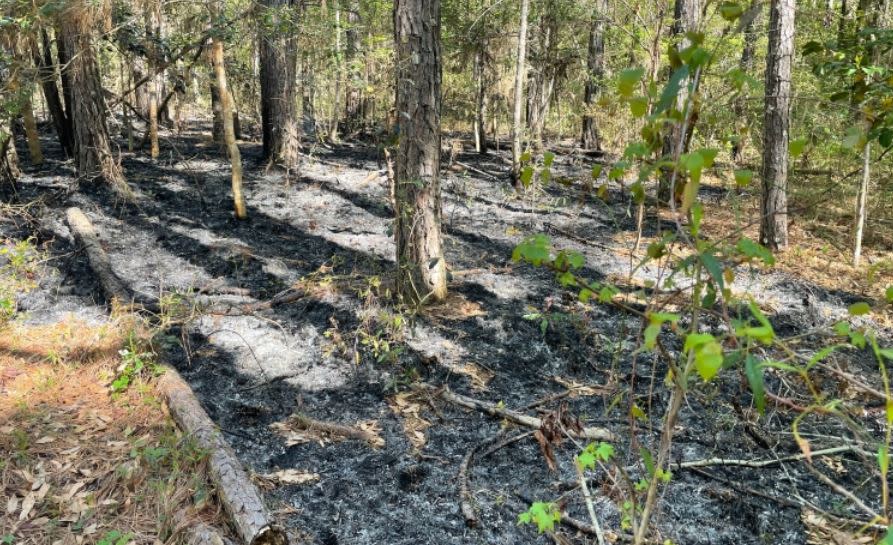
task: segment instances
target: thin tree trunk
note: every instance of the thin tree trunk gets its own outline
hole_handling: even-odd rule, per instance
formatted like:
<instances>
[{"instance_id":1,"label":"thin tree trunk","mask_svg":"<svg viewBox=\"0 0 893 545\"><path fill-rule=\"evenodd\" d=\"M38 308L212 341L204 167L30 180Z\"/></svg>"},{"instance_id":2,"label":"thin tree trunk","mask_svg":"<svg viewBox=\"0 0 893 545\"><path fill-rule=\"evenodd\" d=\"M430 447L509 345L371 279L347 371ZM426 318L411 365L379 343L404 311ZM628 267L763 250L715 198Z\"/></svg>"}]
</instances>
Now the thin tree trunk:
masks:
<instances>
[{"instance_id":1,"label":"thin tree trunk","mask_svg":"<svg viewBox=\"0 0 893 545\"><path fill-rule=\"evenodd\" d=\"M224 140L231 164L231 184L233 196L235 216L239 219L247 219L246 207L242 191L242 168L240 152L236 142L233 120L232 99L228 88L224 60L223 42L218 38L214 38L212 46L212 61L216 78L216 85L220 104L220 108L223 125Z\"/></svg>"},{"instance_id":2,"label":"thin tree trunk","mask_svg":"<svg viewBox=\"0 0 893 545\"><path fill-rule=\"evenodd\" d=\"M30 97L26 97L23 101L21 109L31 164L37 166L42 165L44 161L44 157L41 148L37 126L33 112L33 106Z\"/></svg>"},{"instance_id":3,"label":"thin tree trunk","mask_svg":"<svg viewBox=\"0 0 893 545\"><path fill-rule=\"evenodd\" d=\"M770 4L769 39L767 58L763 139L762 181L763 185L760 237L761 243L772 249L785 248L788 243L787 194L788 156L791 97L791 81L794 46L794 36L795 0L772 0Z\"/></svg>"},{"instance_id":4,"label":"thin tree trunk","mask_svg":"<svg viewBox=\"0 0 893 545\"><path fill-rule=\"evenodd\" d=\"M262 122L263 158L288 169L295 167L299 163L300 141L300 131L296 100L295 87L297 60L297 43L293 35L282 37L280 27L283 11L292 5L291 0L264 0L263 4L270 16L266 19L272 21L271 27L262 31L260 39L261 118Z\"/></svg>"},{"instance_id":5,"label":"thin tree trunk","mask_svg":"<svg viewBox=\"0 0 893 545\"><path fill-rule=\"evenodd\" d=\"M441 201L439 176L441 148L440 143L441 77L440 20L440 0L394 0L394 22L396 53L396 112L400 125L400 139L395 171L397 287L406 300L418 304L445 299L447 291L447 270L441 241Z\"/></svg>"},{"instance_id":6,"label":"thin tree trunk","mask_svg":"<svg viewBox=\"0 0 893 545\"><path fill-rule=\"evenodd\" d=\"M607 6L605 0L597 0L596 7L591 19L588 43L587 60L587 77L584 95L584 111L582 123L581 148L588 150L601 150L601 144L598 130L594 114L594 110L601 86L601 81L604 76L604 30L605 26L604 19Z\"/></svg>"},{"instance_id":7,"label":"thin tree trunk","mask_svg":"<svg viewBox=\"0 0 893 545\"><path fill-rule=\"evenodd\" d=\"M675 0L673 34L678 41L677 50L681 51L690 46L692 42L684 36L689 32L695 32L699 24L701 11L700 0ZM695 121L697 117L696 105L693 100L689 107L693 110L689 116L690 120L684 136L682 132L684 123L678 122L672 124L672 129L664 137L662 154L664 158L686 153L691 136L694 131ZM661 168L658 191L658 200L662 202L669 202L671 198L676 198L671 187L674 167ZM677 95L676 108L679 112L684 111L686 104L689 100L688 84L681 85ZM680 178L677 172L676 187L681 188ZM697 92L696 88L691 92ZM681 145L681 149L677 149Z\"/></svg>"},{"instance_id":8,"label":"thin tree trunk","mask_svg":"<svg viewBox=\"0 0 893 545\"><path fill-rule=\"evenodd\" d=\"M67 116L57 84L56 64L53 60L50 38L46 30L41 30L41 37L43 55L39 50L38 46L34 43L33 55L35 64L38 68L38 75L47 107L61 146L67 157L74 157L74 150L72 128L70 120Z\"/></svg>"},{"instance_id":9,"label":"thin tree trunk","mask_svg":"<svg viewBox=\"0 0 893 545\"><path fill-rule=\"evenodd\" d=\"M338 142L340 139L339 134L340 108L342 87L342 83L345 77L344 60L342 40L341 8L337 0L334 3L335 33L335 62L336 66L334 84L332 110L332 115L330 120L329 139L333 142Z\"/></svg>"},{"instance_id":10,"label":"thin tree trunk","mask_svg":"<svg viewBox=\"0 0 893 545\"><path fill-rule=\"evenodd\" d=\"M738 128L737 137L733 144L731 152L733 162L740 163L744 160L743 153L746 135L750 133L746 114L744 97L737 97L734 106L734 114ZM750 73L753 69L753 62L757 36L755 30L756 22L759 18L758 14L748 22L743 30L743 36L744 42L739 67L745 74ZM751 0L750 9L761 10L761 4L756 0Z\"/></svg>"},{"instance_id":11,"label":"thin tree trunk","mask_svg":"<svg viewBox=\"0 0 893 545\"><path fill-rule=\"evenodd\" d=\"M93 7L83 0L78 0L69 3L61 15L62 41L67 52L77 52L69 61L63 73L69 79L72 92L76 89L78 99L68 102L74 129L75 161L78 174L89 179L102 178L117 190L127 195L131 194L121 169L112 153L110 139L106 123L106 110L99 67L92 41L92 34L95 21L92 13Z\"/></svg>"},{"instance_id":12,"label":"thin tree trunk","mask_svg":"<svg viewBox=\"0 0 893 545\"><path fill-rule=\"evenodd\" d=\"M346 60L348 75L346 83L345 114L345 132L350 133L357 131L362 125L362 94L360 89L362 76L357 58L361 50L359 26L361 21L360 16L360 0L349 0L347 11L347 20L348 26L345 33L346 43Z\"/></svg>"},{"instance_id":13,"label":"thin tree trunk","mask_svg":"<svg viewBox=\"0 0 893 545\"><path fill-rule=\"evenodd\" d=\"M224 126L223 108L216 80L216 70L212 75L210 86L210 90L212 114L212 136L213 140L221 149L225 149ZM212 60L212 68L216 69ZM213 50L211 54L213 57Z\"/></svg>"},{"instance_id":14,"label":"thin tree trunk","mask_svg":"<svg viewBox=\"0 0 893 545\"><path fill-rule=\"evenodd\" d=\"M18 159L14 145L11 127L5 126L0 126L0 188L7 185L14 187L16 180L20 174L18 163Z\"/></svg>"},{"instance_id":15,"label":"thin tree trunk","mask_svg":"<svg viewBox=\"0 0 893 545\"><path fill-rule=\"evenodd\" d=\"M486 154L487 150L486 125L486 114L488 89L486 72L487 68L485 60L487 55L487 46L485 41L480 45L481 49L475 53L474 67L475 93L475 115L474 124L475 148L478 153Z\"/></svg>"},{"instance_id":16,"label":"thin tree trunk","mask_svg":"<svg viewBox=\"0 0 893 545\"><path fill-rule=\"evenodd\" d=\"M522 189L521 174L521 164L522 148L521 144L522 132L522 112L524 83L527 78L527 69L526 64L528 17L530 0L521 0L520 22L516 61L516 70L514 86L513 118L512 131L512 181L517 190Z\"/></svg>"},{"instance_id":17,"label":"thin tree trunk","mask_svg":"<svg viewBox=\"0 0 893 545\"><path fill-rule=\"evenodd\" d=\"M309 57L305 55L302 60L301 72L302 116L303 134L309 136L316 136L316 123L314 103L315 99L315 79Z\"/></svg>"},{"instance_id":18,"label":"thin tree trunk","mask_svg":"<svg viewBox=\"0 0 893 545\"><path fill-rule=\"evenodd\" d=\"M865 146L864 151L862 177L857 202L857 208L855 232L855 240L853 261L856 268L860 265L862 250L862 245L864 226L867 214L867 199L870 183L871 146L869 141Z\"/></svg>"}]
</instances>

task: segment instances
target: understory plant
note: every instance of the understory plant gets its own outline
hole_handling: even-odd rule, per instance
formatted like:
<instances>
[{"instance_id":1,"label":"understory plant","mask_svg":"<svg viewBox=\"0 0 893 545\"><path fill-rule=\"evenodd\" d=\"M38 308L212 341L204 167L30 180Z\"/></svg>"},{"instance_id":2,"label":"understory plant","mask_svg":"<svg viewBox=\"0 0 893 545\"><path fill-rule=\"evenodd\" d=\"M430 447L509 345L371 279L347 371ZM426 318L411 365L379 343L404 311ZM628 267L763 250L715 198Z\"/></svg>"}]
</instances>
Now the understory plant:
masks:
<instances>
[{"instance_id":1,"label":"understory plant","mask_svg":"<svg viewBox=\"0 0 893 545\"><path fill-rule=\"evenodd\" d=\"M768 249L738 232L717 240L701 231L706 211L698 196L703 173L713 167L720 149L689 147L695 118L704 112L698 85L707 75L722 80L731 94L741 93L750 82L738 67L716 75L722 41L742 28L742 18L751 16L736 2L711 3L715 15L727 20L730 29L710 48L703 33L687 32L684 46L671 51L672 72L665 85L646 78L644 68L622 70L616 80L616 100L627 105L633 116L641 121L640 138L628 144L620 160L609 166L601 194L607 194L607 182L634 179L625 189L637 207L640 237L648 187L666 184L670 220L658 224L658 235L630 271L628 281L647 264L657 272L632 299L615 283L591 281L585 274L585 257L579 252L554 247L546 234L532 234L514 249L513 260L553 271L560 286L575 291L581 305L607 304L641 320L633 359L650 352L665 365L663 384L670 392L661 420L662 431L656 445L639 447L632 428L629 453L638 459L634 467L624 467L613 450L620 445L582 445L575 462L591 522L602 544L604 537L588 491L586 473L609 464L623 495L621 529L631 532L635 544L645 543L652 531L651 524L663 488L673 481L671 450L679 419L689 396L700 387L736 374L749 391L743 392L758 415L763 415L769 401L798 413L791 423L792 434L810 471L863 514L856 522L862 532L878 532L891 524L888 479L893 407L886 366L893 356L862 317L873 310L866 301L850 306L849 317L807 334L786 338L778 334L756 299L732 290L740 266L770 267L776 260ZM837 421L848 433L844 444L870 467L865 468L878 482L879 498L866 502L812 467L812 444L801 431L809 415ZM819 374L836 376L884 404L883 432L879 437L853 416L864 408L822 385ZM830 365L829 358L837 352L867 352L874 358L878 390ZM540 531L551 531L562 516L555 502L535 502L518 522L535 524ZM771 387L783 382L801 385L809 403L796 403L773 392ZM755 174L742 168L732 172L736 186L748 186ZM630 423L649 417L630 394ZM528 157L521 178L528 185L535 177L536 169ZM551 158L542 159L539 180L549 182ZM592 177L598 180L603 169L595 168Z\"/></svg>"}]
</instances>

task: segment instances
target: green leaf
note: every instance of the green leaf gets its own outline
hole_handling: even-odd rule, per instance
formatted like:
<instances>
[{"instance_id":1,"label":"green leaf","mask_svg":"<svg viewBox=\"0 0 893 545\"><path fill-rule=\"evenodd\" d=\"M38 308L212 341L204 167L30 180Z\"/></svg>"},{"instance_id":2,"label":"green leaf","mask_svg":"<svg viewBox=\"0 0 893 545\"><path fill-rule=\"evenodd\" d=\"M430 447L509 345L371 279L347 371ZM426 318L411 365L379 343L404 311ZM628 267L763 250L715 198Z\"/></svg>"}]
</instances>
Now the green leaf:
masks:
<instances>
[{"instance_id":1,"label":"green leaf","mask_svg":"<svg viewBox=\"0 0 893 545\"><path fill-rule=\"evenodd\" d=\"M546 168L551 168L552 165L555 157L555 154L551 152L545 152L543 158L543 166Z\"/></svg>"},{"instance_id":2,"label":"green leaf","mask_svg":"<svg viewBox=\"0 0 893 545\"><path fill-rule=\"evenodd\" d=\"M761 259L765 265L774 265L775 259L770 250L758 243L748 238L744 237L737 242L736 248L739 253L751 259Z\"/></svg>"},{"instance_id":3,"label":"green leaf","mask_svg":"<svg viewBox=\"0 0 893 545\"><path fill-rule=\"evenodd\" d=\"M522 154L520 158L520 163L523 164L529 163L531 161L532 157L531 153L529 151L522 153Z\"/></svg>"},{"instance_id":4,"label":"green leaf","mask_svg":"<svg viewBox=\"0 0 893 545\"><path fill-rule=\"evenodd\" d=\"M852 149L861 149L866 144L866 136L861 127L853 126L848 129L842 141L842 146Z\"/></svg>"},{"instance_id":5,"label":"green leaf","mask_svg":"<svg viewBox=\"0 0 893 545\"><path fill-rule=\"evenodd\" d=\"M722 348L713 335L705 333L694 333L688 335L684 344L684 350L688 352L690 351L694 353L695 365L696 370L705 382L709 381L717 375L722 366L723 360L723 355Z\"/></svg>"},{"instance_id":6,"label":"green leaf","mask_svg":"<svg viewBox=\"0 0 893 545\"><path fill-rule=\"evenodd\" d=\"M639 96L633 98L629 100L629 105L631 113L634 117L638 118L642 117L647 113L648 101L647 97Z\"/></svg>"},{"instance_id":7,"label":"green leaf","mask_svg":"<svg viewBox=\"0 0 893 545\"><path fill-rule=\"evenodd\" d=\"M656 344L656 341L661 329L661 326L656 324L649 324L645 329L643 333L643 341L644 347L650 350L655 348Z\"/></svg>"},{"instance_id":8,"label":"green leaf","mask_svg":"<svg viewBox=\"0 0 893 545\"><path fill-rule=\"evenodd\" d=\"M723 267L713 254L709 253L700 253L700 258L705 267L708 271L710 275L716 283L720 290L724 289Z\"/></svg>"},{"instance_id":9,"label":"green leaf","mask_svg":"<svg viewBox=\"0 0 893 545\"><path fill-rule=\"evenodd\" d=\"M620 95L624 97L630 97L643 76L645 72L644 68L630 68L625 70L624 70L619 74L617 88Z\"/></svg>"},{"instance_id":10,"label":"green leaf","mask_svg":"<svg viewBox=\"0 0 893 545\"><path fill-rule=\"evenodd\" d=\"M555 524L561 521L561 515L556 504L551 502L534 502L526 512L520 514L518 520L518 525L535 523L539 533L554 531Z\"/></svg>"},{"instance_id":11,"label":"green leaf","mask_svg":"<svg viewBox=\"0 0 893 545\"><path fill-rule=\"evenodd\" d=\"M520 179L524 187L529 187L531 183L534 172L533 167L528 165L521 170Z\"/></svg>"},{"instance_id":12,"label":"green leaf","mask_svg":"<svg viewBox=\"0 0 893 545\"><path fill-rule=\"evenodd\" d=\"M514 249L512 257L513 261L525 261L535 266L539 266L544 262L549 261L550 257L551 241L549 237L543 234L538 234L527 238Z\"/></svg>"},{"instance_id":13,"label":"green leaf","mask_svg":"<svg viewBox=\"0 0 893 545\"><path fill-rule=\"evenodd\" d=\"M889 455L888 446L884 444L879 446L878 453L878 462L880 470L883 475L887 475L889 468Z\"/></svg>"},{"instance_id":14,"label":"green leaf","mask_svg":"<svg viewBox=\"0 0 893 545\"><path fill-rule=\"evenodd\" d=\"M748 186L751 182L753 178L754 174L751 170L742 169L744 170L735 170L734 173L735 182L737 187L742 188Z\"/></svg>"},{"instance_id":15,"label":"green leaf","mask_svg":"<svg viewBox=\"0 0 893 545\"><path fill-rule=\"evenodd\" d=\"M886 302L889 303L893 304L893 285L886 287L885 296Z\"/></svg>"},{"instance_id":16,"label":"green leaf","mask_svg":"<svg viewBox=\"0 0 893 545\"><path fill-rule=\"evenodd\" d=\"M682 81L687 78L689 74L689 70L688 66L682 66L674 71L663 90L660 100L654 110L654 114L659 114L669 109L674 105L680 89Z\"/></svg>"},{"instance_id":17,"label":"green leaf","mask_svg":"<svg viewBox=\"0 0 893 545\"><path fill-rule=\"evenodd\" d=\"M877 545L893 545L893 525L889 525L887 532L882 540Z\"/></svg>"},{"instance_id":18,"label":"green leaf","mask_svg":"<svg viewBox=\"0 0 893 545\"><path fill-rule=\"evenodd\" d=\"M789 141L789 152L792 158L799 157L803 152L805 148L807 141L805 138L800 138Z\"/></svg>"},{"instance_id":19,"label":"green leaf","mask_svg":"<svg viewBox=\"0 0 893 545\"><path fill-rule=\"evenodd\" d=\"M751 355L748 355L745 362L745 373L759 414L764 414L765 408L765 387L763 377L762 369L755 358Z\"/></svg>"},{"instance_id":20,"label":"green leaf","mask_svg":"<svg viewBox=\"0 0 893 545\"><path fill-rule=\"evenodd\" d=\"M737 3L733 2L724 2L720 4L719 9L721 16L727 21L731 22L739 18L744 12L743 7Z\"/></svg>"},{"instance_id":21,"label":"green leaf","mask_svg":"<svg viewBox=\"0 0 893 545\"><path fill-rule=\"evenodd\" d=\"M592 166L591 175L593 180L597 180L601 175L603 167L601 164L597 164Z\"/></svg>"},{"instance_id":22,"label":"green leaf","mask_svg":"<svg viewBox=\"0 0 893 545\"><path fill-rule=\"evenodd\" d=\"M871 312L871 308L869 304L865 302L858 302L853 304L848 307L848 313L852 316L859 316L867 314Z\"/></svg>"},{"instance_id":23,"label":"green leaf","mask_svg":"<svg viewBox=\"0 0 893 545\"><path fill-rule=\"evenodd\" d=\"M885 148L889 148L893 143L893 128L888 127L881 130L878 136L878 141L881 146Z\"/></svg>"}]
</instances>

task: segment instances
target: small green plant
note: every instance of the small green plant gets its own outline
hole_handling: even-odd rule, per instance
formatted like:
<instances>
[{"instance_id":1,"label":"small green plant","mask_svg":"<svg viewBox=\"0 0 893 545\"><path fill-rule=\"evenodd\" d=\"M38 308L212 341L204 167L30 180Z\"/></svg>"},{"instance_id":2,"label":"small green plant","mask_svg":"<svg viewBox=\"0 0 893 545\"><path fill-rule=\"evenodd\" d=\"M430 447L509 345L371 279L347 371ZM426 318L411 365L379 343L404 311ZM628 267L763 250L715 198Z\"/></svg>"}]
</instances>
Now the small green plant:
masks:
<instances>
[{"instance_id":1,"label":"small green plant","mask_svg":"<svg viewBox=\"0 0 893 545\"><path fill-rule=\"evenodd\" d=\"M539 533L548 532L554 532L555 524L561 521L561 514L556 504L551 502L534 502L527 511L519 515L518 520L518 525L535 524Z\"/></svg>"},{"instance_id":2,"label":"small green plant","mask_svg":"<svg viewBox=\"0 0 893 545\"><path fill-rule=\"evenodd\" d=\"M121 358L121 363L116 370L116 378L110 383L110 388L113 393L118 393L126 391L142 373L157 374L161 368L154 362L155 355L152 351L143 349L141 342L133 331L129 336L127 346L119 351Z\"/></svg>"},{"instance_id":3,"label":"small green plant","mask_svg":"<svg viewBox=\"0 0 893 545\"><path fill-rule=\"evenodd\" d=\"M127 545L134 536L132 533L123 533L117 530L111 530L104 535L97 543L97 545Z\"/></svg>"}]
</instances>

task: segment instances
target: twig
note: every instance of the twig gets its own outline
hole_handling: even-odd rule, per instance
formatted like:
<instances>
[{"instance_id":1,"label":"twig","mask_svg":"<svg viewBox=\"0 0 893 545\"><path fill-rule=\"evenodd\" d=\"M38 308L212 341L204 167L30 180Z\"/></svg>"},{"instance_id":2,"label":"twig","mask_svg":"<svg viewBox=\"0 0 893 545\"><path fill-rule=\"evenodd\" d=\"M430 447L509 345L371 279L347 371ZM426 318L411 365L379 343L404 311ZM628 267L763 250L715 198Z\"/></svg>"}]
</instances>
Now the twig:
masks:
<instances>
[{"instance_id":1,"label":"twig","mask_svg":"<svg viewBox=\"0 0 893 545\"><path fill-rule=\"evenodd\" d=\"M415 389L429 392L445 401L470 409L482 411L494 416L534 429L541 429L543 420L513 410L502 408L493 403L481 401L451 392L446 386L439 389L427 384L414 385ZM570 432L573 436L592 440L615 441L616 437L613 433L604 428L588 427L579 432Z\"/></svg>"},{"instance_id":2,"label":"twig","mask_svg":"<svg viewBox=\"0 0 893 545\"><path fill-rule=\"evenodd\" d=\"M706 459L674 463L669 465L676 470L680 469L695 468L713 466L737 466L753 468L761 468L786 462L797 461L807 458L806 454L800 453L793 455L774 459L758 460L726 459L717 457ZM857 450L854 446L845 445L810 452L810 456L816 456L833 454L847 452L853 452Z\"/></svg>"},{"instance_id":3,"label":"twig","mask_svg":"<svg viewBox=\"0 0 893 545\"><path fill-rule=\"evenodd\" d=\"M690 470L704 477L724 484L735 490L759 497L767 499L788 507L803 507L800 503L784 498L764 493L759 491L734 482L696 467L691 467Z\"/></svg>"},{"instance_id":4,"label":"twig","mask_svg":"<svg viewBox=\"0 0 893 545\"><path fill-rule=\"evenodd\" d=\"M353 427L335 423L317 420L300 413L295 413L289 418L289 422L302 429L317 430L325 432L334 435L364 441L374 446L381 445L382 441L380 437L372 433Z\"/></svg>"},{"instance_id":5,"label":"twig","mask_svg":"<svg viewBox=\"0 0 893 545\"><path fill-rule=\"evenodd\" d=\"M577 472L579 482L590 519L599 545L605 545L605 541L603 533L595 511L590 491L582 468L579 462L575 461L574 465Z\"/></svg>"},{"instance_id":6,"label":"twig","mask_svg":"<svg viewBox=\"0 0 893 545\"><path fill-rule=\"evenodd\" d=\"M807 469L820 480L826 484L836 492L850 500L875 521L884 520L879 514L868 506L853 493L837 483L829 477L817 469L811 464L807 464Z\"/></svg>"}]
</instances>

